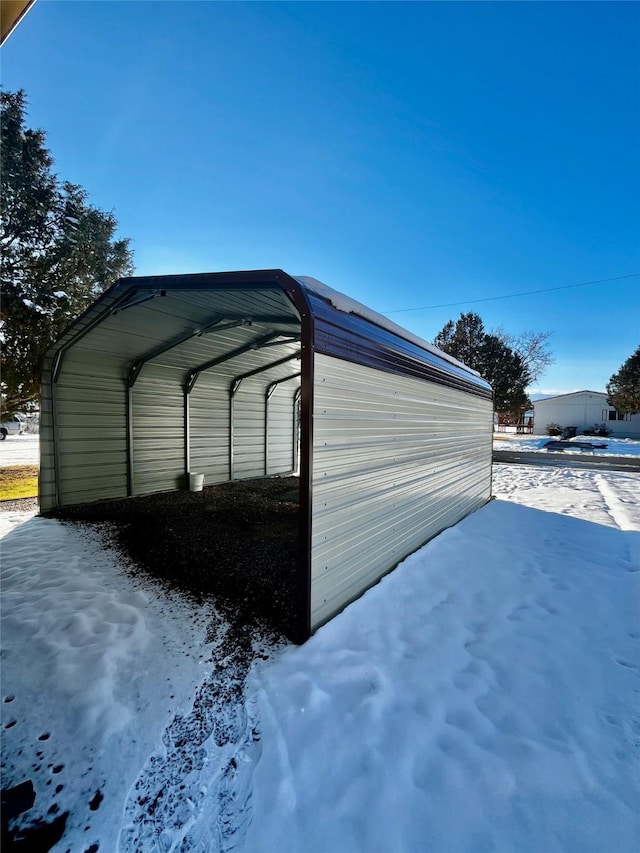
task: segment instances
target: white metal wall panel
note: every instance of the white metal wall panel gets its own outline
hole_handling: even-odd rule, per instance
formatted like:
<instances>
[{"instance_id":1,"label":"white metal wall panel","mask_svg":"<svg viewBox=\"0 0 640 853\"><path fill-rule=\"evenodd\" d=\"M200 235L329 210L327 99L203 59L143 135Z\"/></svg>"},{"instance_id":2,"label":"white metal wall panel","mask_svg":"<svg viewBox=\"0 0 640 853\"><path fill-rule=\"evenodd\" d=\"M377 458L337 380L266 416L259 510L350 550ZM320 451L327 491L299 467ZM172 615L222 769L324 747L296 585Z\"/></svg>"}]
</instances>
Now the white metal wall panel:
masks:
<instances>
[{"instance_id":1,"label":"white metal wall panel","mask_svg":"<svg viewBox=\"0 0 640 853\"><path fill-rule=\"evenodd\" d=\"M253 379L244 381L235 395L234 406L233 451L234 456L233 479L243 479L264 476L264 449L265 423L264 394L265 382Z\"/></svg>"},{"instance_id":2,"label":"white metal wall panel","mask_svg":"<svg viewBox=\"0 0 640 853\"><path fill-rule=\"evenodd\" d=\"M132 416L133 438L132 447L133 469L133 495L184 488L184 411L181 372L148 364L132 390Z\"/></svg>"},{"instance_id":3,"label":"white metal wall panel","mask_svg":"<svg viewBox=\"0 0 640 853\"><path fill-rule=\"evenodd\" d=\"M491 486L492 401L432 383L382 372L320 354L315 357L314 409L311 622L314 630L426 541L488 500Z\"/></svg>"},{"instance_id":4,"label":"white metal wall panel","mask_svg":"<svg viewBox=\"0 0 640 853\"><path fill-rule=\"evenodd\" d=\"M189 402L190 416L190 471L204 473L206 486L227 481L229 477L229 410L228 383L223 381L212 371L202 375L191 394Z\"/></svg>"},{"instance_id":5,"label":"white metal wall panel","mask_svg":"<svg viewBox=\"0 0 640 853\"><path fill-rule=\"evenodd\" d=\"M99 499L125 496L127 491L126 442L126 401L120 360L80 350L68 352L58 383L54 387L55 422L57 435L55 445L58 458L60 504L70 504Z\"/></svg>"},{"instance_id":6,"label":"white metal wall panel","mask_svg":"<svg viewBox=\"0 0 640 853\"><path fill-rule=\"evenodd\" d=\"M278 474L293 471L295 467L294 448L294 397L296 390L295 382L291 381L277 386L268 402L267 434L268 438L268 446L267 475Z\"/></svg>"}]
</instances>

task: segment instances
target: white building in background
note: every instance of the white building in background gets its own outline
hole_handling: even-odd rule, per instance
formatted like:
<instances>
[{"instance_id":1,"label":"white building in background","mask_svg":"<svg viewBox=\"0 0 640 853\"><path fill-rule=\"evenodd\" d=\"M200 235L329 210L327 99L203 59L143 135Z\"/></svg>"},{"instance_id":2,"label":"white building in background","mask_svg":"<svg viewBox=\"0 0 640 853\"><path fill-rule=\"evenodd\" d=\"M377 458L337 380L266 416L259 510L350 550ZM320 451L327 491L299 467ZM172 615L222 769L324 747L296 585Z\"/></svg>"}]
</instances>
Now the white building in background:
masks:
<instances>
[{"instance_id":1,"label":"white building in background","mask_svg":"<svg viewBox=\"0 0 640 853\"><path fill-rule=\"evenodd\" d=\"M603 424L611 433L612 437L640 439L640 414L629 415L620 413L607 403L607 393L584 390L538 400L533 403L535 431L538 434L544 434L548 424L558 424L562 427L576 427L579 434L586 430L591 430Z\"/></svg>"}]
</instances>

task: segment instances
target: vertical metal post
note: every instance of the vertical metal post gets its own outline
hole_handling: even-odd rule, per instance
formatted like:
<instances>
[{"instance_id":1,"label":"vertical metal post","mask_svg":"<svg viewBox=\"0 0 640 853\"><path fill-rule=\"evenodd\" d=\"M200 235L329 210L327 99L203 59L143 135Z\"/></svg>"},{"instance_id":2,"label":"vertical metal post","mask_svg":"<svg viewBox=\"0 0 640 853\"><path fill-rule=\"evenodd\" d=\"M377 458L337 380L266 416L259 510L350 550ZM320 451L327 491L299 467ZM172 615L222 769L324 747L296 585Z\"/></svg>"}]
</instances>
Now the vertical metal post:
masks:
<instances>
[{"instance_id":1,"label":"vertical metal post","mask_svg":"<svg viewBox=\"0 0 640 853\"><path fill-rule=\"evenodd\" d=\"M312 479L314 438L313 434L314 364L313 318L303 313L301 317L304 343L302 350L300 425L300 468L299 491L300 504L299 523L301 572L298 577L298 605L296 637L298 642L303 642L311 635L312 568L313 483Z\"/></svg>"},{"instance_id":2,"label":"vertical metal post","mask_svg":"<svg viewBox=\"0 0 640 853\"><path fill-rule=\"evenodd\" d=\"M270 393L270 389L268 388L265 394L264 417L264 473L266 477L268 474L268 448L269 444L268 439L268 416Z\"/></svg>"},{"instance_id":3,"label":"vertical metal post","mask_svg":"<svg viewBox=\"0 0 640 853\"><path fill-rule=\"evenodd\" d=\"M295 642L304 643L311 635L312 540L313 502L312 477L313 461L314 342L315 336L313 315L304 289L300 286L286 286L282 288L299 312L301 326L300 459L299 498L300 502L299 519L299 560L297 578Z\"/></svg>"},{"instance_id":4,"label":"vertical metal post","mask_svg":"<svg viewBox=\"0 0 640 853\"><path fill-rule=\"evenodd\" d=\"M183 397L184 401L183 418L184 442L184 468L186 485L188 486L188 483L190 471L190 392L185 384Z\"/></svg>"},{"instance_id":5,"label":"vertical metal post","mask_svg":"<svg viewBox=\"0 0 640 853\"><path fill-rule=\"evenodd\" d=\"M292 418L293 422L292 426L293 430L292 439L292 471L296 473L298 472L299 453L299 406L301 391L299 387L294 394L293 399L293 414Z\"/></svg>"},{"instance_id":6,"label":"vertical metal post","mask_svg":"<svg viewBox=\"0 0 640 853\"><path fill-rule=\"evenodd\" d=\"M233 482L234 476L234 398L235 390L232 385L229 390L229 480Z\"/></svg>"},{"instance_id":7,"label":"vertical metal post","mask_svg":"<svg viewBox=\"0 0 640 853\"><path fill-rule=\"evenodd\" d=\"M133 432L133 388L128 381L126 387L126 454L127 476L127 495L131 497L134 493L134 465Z\"/></svg>"}]
</instances>

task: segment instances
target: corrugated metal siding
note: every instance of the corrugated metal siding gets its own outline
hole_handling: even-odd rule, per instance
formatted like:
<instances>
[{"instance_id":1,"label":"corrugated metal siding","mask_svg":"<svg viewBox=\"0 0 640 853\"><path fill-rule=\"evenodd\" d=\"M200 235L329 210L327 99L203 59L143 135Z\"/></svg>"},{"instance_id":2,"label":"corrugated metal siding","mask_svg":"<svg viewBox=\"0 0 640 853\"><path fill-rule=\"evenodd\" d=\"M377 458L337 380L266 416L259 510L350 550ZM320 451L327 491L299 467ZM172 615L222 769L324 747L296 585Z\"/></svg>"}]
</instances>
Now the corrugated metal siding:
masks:
<instances>
[{"instance_id":1,"label":"corrugated metal siding","mask_svg":"<svg viewBox=\"0 0 640 853\"><path fill-rule=\"evenodd\" d=\"M229 477L229 413L228 384L212 371L202 375L191 394L189 403L190 411L190 471L204 473L206 485L227 481Z\"/></svg>"},{"instance_id":2,"label":"corrugated metal siding","mask_svg":"<svg viewBox=\"0 0 640 853\"><path fill-rule=\"evenodd\" d=\"M80 350L70 350L66 357L63 370L55 387L54 397L59 476L59 498L61 504L70 504L99 499L127 496L126 437L126 401L121 362L117 359ZM51 476L47 469L45 476Z\"/></svg>"},{"instance_id":3,"label":"corrugated metal siding","mask_svg":"<svg viewBox=\"0 0 640 853\"><path fill-rule=\"evenodd\" d=\"M264 476L265 472L265 396L267 388L270 383L290 376L294 370L299 370L299 362L295 357L284 363L261 372L258 376L244 379L234 397L233 444L233 479L241 479ZM299 343L277 347L277 359L297 353L299 349ZM254 354L256 362L268 363L265 350ZM291 471L291 463L286 466L286 471ZM236 376L241 376L239 371Z\"/></svg>"},{"instance_id":4,"label":"corrugated metal siding","mask_svg":"<svg viewBox=\"0 0 640 853\"><path fill-rule=\"evenodd\" d=\"M183 394L180 371L165 369L149 364L133 388L132 409L133 442L132 446L133 468L133 495L181 488L185 487L184 464L184 413Z\"/></svg>"},{"instance_id":5,"label":"corrugated metal siding","mask_svg":"<svg viewBox=\"0 0 640 853\"><path fill-rule=\"evenodd\" d=\"M492 402L454 389L407 377L396 376L319 354L315 357L311 620L314 630L423 543L489 499L491 478Z\"/></svg>"},{"instance_id":6,"label":"corrugated metal siding","mask_svg":"<svg viewBox=\"0 0 640 853\"><path fill-rule=\"evenodd\" d=\"M294 397L297 385L294 383L300 379L278 385L269 400L268 405L267 433L268 437L268 461L266 473L270 475L289 472L295 469L294 446Z\"/></svg>"},{"instance_id":7,"label":"corrugated metal siding","mask_svg":"<svg viewBox=\"0 0 640 853\"><path fill-rule=\"evenodd\" d=\"M264 439L265 431L264 393L265 381L245 380L235 395L234 404L234 429L233 452L234 456L233 479L243 479L264 476Z\"/></svg>"}]
</instances>

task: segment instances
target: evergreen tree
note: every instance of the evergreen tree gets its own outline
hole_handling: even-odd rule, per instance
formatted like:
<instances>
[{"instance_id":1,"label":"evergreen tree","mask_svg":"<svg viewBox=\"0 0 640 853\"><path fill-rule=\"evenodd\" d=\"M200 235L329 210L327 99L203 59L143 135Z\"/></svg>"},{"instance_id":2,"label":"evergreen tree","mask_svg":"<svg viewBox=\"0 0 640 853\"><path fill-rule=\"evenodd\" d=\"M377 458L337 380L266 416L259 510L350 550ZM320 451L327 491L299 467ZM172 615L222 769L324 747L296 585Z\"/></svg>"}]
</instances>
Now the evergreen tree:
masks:
<instances>
[{"instance_id":1,"label":"evergreen tree","mask_svg":"<svg viewBox=\"0 0 640 853\"><path fill-rule=\"evenodd\" d=\"M469 312L461 315L457 322L449 321L438 334L434 340L436 346L474 369L479 358L480 349L486 336L484 325L479 315Z\"/></svg>"},{"instance_id":2,"label":"evergreen tree","mask_svg":"<svg viewBox=\"0 0 640 853\"><path fill-rule=\"evenodd\" d=\"M626 414L640 413L640 345L633 354L627 359L616 373L612 375L606 388L608 396L607 402L619 412Z\"/></svg>"},{"instance_id":3,"label":"evergreen tree","mask_svg":"<svg viewBox=\"0 0 640 853\"><path fill-rule=\"evenodd\" d=\"M486 380L491 384L494 392L494 407L497 412L517 414L530 405L526 389L531 380L530 372L523 358L496 335L486 333L483 322L479 315L470 312L461 316L456 322L449 321L438 334L434 340L434 344L478 372Z\"/></svg>"},{"instance_id":4,"label":"evergreen tree","mask_svg":"<svg viewBox=\"0 0 640 853\"><path fill-rule=\"evenodd\" d=\"M6 414L31 407L38 399L43 358L47 350L73 319L83 312L96 297L118 278L133 271L129 239L114 239L117 223L113 213L106 213L88 204L85 189L60 179L52 172L53 160L47 148L43 131L25 128L25 95L20 92L1 92L0 250L2 254L0 281L2 293L0 341L2 345L2 405Z\"/></svg>"},{"instance_id":5,"label":"evergreen tree","mask_svg":"<svg viewBox=\"0 0 640 853\"><path fill-rule=\"evenodd\" d=\"M498 412L516 415L531 405L525 389L530 382L530 374L521 356L515 352L496 336L487 334L481 346L475 368L492 386L494 394L494 409Z\"/></svg>"}]
</instances>

